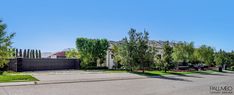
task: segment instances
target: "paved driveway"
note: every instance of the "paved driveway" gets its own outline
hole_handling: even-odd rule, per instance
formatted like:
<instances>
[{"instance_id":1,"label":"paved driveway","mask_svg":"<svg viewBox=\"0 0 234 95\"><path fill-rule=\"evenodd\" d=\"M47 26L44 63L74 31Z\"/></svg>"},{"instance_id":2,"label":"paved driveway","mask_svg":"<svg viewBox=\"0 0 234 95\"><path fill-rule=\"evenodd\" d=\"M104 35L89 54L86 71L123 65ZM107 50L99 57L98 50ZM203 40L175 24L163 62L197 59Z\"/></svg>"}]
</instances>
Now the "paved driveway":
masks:
<instances>
[{"instance_id":1,"label":"paved driveway","mask_svg":"<svg viewBox=\"0 0 234 95\"><path fill-rule=\"evenodd\" d=\"M100 71L90 71L74 70L69 70L65 71L48 71L32 72L27 72L27 74L29 74L35 77L41 81L42 82L51 82L68 81L75 81L79 80L81 81L90 80L94 80L111 79L125 79L142 78L146 78L145 76L135 75L137 74L123 73L107 73Z\"/></svg>"},{"instance_id":2,"label":"paved driveway","mask_svg":"<svg viewBox=\"0 0 234 95\"><path fill-rule=\"evenodd\" d=\"M210 88L212 86L216 87L217 86L230 86L234 89L234 75L229 73L224 73L226 74L209 74L199 75L177 76L169 76L158 78L160 77L152 78L137 79L129 80L120 80L110 81L88 82L69 83L53 84L31 85L23 86L18 86L0 87L0 95L233 95L234 90L232 88L232 93L226 94L212 94Z\"/></svg>"}]
</instances>

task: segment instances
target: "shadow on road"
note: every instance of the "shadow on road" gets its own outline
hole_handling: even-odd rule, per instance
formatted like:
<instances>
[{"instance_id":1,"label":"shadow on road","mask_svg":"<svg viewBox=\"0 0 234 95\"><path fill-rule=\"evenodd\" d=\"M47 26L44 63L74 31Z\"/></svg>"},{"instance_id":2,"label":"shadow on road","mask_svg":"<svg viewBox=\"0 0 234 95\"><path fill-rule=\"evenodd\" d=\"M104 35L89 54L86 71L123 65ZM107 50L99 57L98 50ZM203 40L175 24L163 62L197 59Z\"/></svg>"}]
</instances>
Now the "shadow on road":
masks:
<instances>
[{"instance_id":1,"label":"shadow on road","mask_svg":"<svg viewBox=\"0 0 234 95\"><path fill-rule=\"evenodd\" d=\"M215 73L205 72L195 72L193 73L204 75L212 75L223 76L227 76L223 74L218 73L220 74ZM225 73L227 73L226 71ZM223 72L222 71L222 73L223 73Z\"/></svg>"},{"instance_id":2,"label":"shadow on road","mask_svg":"<svg viewBox=\"0 0 234 95\"><path fill-rule=\"evenodd\" d=\"M170 74L179 76L186 77L201 78L203 78L203 77L191 75L186 74L182 74L178 73L170 72Z\"/></svg>"},{"instance_id":3,"label":"shadow on road","mask_svg":"<svg viewBox=\"0 0 234 95\"><path fill-rule=\"evenodd\" d=\"M191 80L187 80L182 78L178 78L169 76L164 76L157 74L153 74L145 72L146 73L138 72L130 72L130 73L139 75L144 76L146 76L150 78L156 78L169 80L182 81L189 82L193 82Z\"/></svg>"}]
</instances>

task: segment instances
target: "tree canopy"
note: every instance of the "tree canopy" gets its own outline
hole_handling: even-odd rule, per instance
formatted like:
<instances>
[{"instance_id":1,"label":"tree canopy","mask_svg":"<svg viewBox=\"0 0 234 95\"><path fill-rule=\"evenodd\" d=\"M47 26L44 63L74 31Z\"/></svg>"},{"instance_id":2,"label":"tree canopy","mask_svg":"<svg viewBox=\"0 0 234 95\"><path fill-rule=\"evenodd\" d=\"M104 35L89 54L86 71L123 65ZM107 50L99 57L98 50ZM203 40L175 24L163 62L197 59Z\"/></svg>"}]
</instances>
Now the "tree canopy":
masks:
<instances>
[{"instance_id":1,"label":"tree canopy","mask_svg":"<svg viewBox=\"0 0 234 95\"><path fill-rule=\"evenodd\" d=\"M185 42L180 42L178 43L174 46L172 55L175 62L188 62L192 61L193 57L194 49L194 43L192 42L189 43Z\"/></svg>"},{"instance_id":2,"label":"tree canopy","mask_svg":"<svg viewBox=\"0 0 234 95\"><path fill-rule=\"evenodd\" d=\"M104 62L108 47L109 47L109 44L107 40L105 39L95 39L81 38L77 38L76 43L77 50L79 51L80 57L82 61L82 63L87 64L85 65L97 66L97 62L98 63L102 64Z\"/></svg>"},{"instance_id":3,"label":"tree canopy","mask_svg":"<svg viewBox=\"0 0 234 95\"><path fill-rule=\"evenodd\" d=\"M11 56L12 58L12 53L13 53L11 48L12 42L13 41L11 41L15 34L16 33L9 34L9 36L5 30L7 28L6 24L2 23L1 19L0 21L0 68L2 68L7 64L9 60L8 60Z\"/></svg>"}]
</instances>

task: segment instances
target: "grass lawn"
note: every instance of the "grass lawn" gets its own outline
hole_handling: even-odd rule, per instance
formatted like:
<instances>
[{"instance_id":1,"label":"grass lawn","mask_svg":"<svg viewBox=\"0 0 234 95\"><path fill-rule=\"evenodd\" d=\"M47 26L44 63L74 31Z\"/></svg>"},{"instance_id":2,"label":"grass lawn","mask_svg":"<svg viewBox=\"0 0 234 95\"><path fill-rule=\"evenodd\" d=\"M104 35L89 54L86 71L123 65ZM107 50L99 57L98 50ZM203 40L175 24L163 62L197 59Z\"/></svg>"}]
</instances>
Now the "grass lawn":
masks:
<instances>
[{"instance_id":1,"label":"grass lawn","mask_svg":"<svg viewBox=\"0 0 234 95\"><path fill-rule=\"evenodd\" d=\"M0 75L0 83L5 82L24 82L33 81L37 81L39 80L35 78L30 75L25 75L20 73L12 72L4 72L2 73L4 74Z\"/></svg>"}]
</instances>

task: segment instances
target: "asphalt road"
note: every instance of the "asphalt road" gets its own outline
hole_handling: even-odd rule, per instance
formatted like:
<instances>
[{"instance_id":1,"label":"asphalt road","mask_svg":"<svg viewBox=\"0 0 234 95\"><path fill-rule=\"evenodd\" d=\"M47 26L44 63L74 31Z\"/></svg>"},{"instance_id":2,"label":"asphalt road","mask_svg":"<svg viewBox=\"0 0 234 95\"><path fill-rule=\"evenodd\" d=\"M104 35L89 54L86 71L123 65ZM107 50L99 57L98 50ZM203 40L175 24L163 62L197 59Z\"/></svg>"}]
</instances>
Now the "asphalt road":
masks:
<instances>
[{"instance_id":1,"label":"asphalt road","mask_svg":"<svg viewBox=\"0 0 234 95\"><path fill-rule=\"evenodd\" d=\"M158 78L160 77L142 79L120 80L110 81L88 82L69 83L53 84L34 85L20 86L16 86L0 87L0 95L234 95L234 74L227 73L225 74L210 74L196 75L178 76L172 75L174 76L169 76ZM215 94L211 92L210 87L220 87L227 86L232 88L231 91L233 93L229 93L223 94Z\"/></svg>"}]
</instances>

